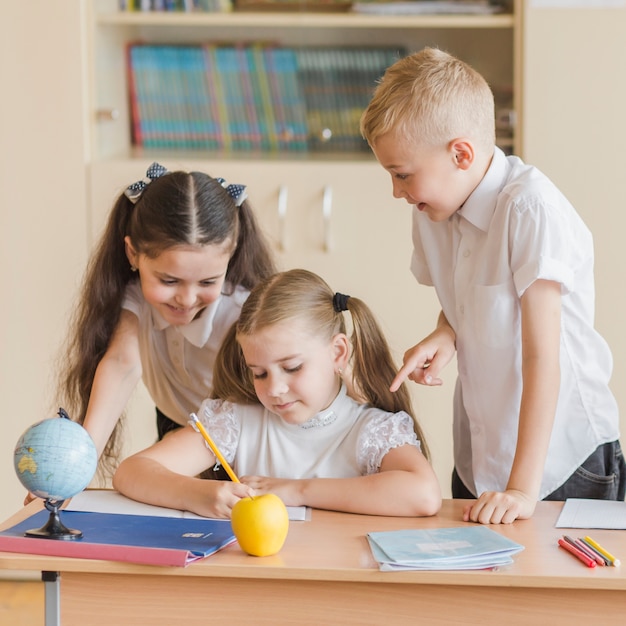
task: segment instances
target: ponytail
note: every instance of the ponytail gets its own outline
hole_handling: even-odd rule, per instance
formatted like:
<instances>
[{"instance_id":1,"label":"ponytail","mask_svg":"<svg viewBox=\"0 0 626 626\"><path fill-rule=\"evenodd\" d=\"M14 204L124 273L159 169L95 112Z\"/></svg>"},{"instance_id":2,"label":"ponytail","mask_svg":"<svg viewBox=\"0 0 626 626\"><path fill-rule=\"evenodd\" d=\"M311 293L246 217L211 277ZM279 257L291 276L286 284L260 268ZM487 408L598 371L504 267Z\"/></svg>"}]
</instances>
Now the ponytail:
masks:
<instances>
[{"instance_id":1,"label":"ponytail","mask_svg":"<svg viewBox=\"0 0 626 626\"><path fill-rule=\"evenodd\" d=\"M236 248L230 260L226 278L231 285L240 285L251 290L257 283L275 273L276 269L269 244L262 232L248 200L244 200L238 209L239 213L239 230Z\"/></svg>"},{"instance_id":2,"label":"ponytail","mask_svg":"<svg viewBox=\"0 0 626 626\"><path fill-rule=\"evenodd\" d=\"M389 390L389 386L397 372L388 344L373 313L363 301L351 296L346 302L346 308L351 314L353 326L351 341L353 349L352 360L352 373L355 392L373 406L392 413L404 411L413 418L416 435L420 441L422 452L429 459L429 451L422 431L413 411L411 397L407 386L404 382L394 393Z\"/></svg>"}]
</instances>

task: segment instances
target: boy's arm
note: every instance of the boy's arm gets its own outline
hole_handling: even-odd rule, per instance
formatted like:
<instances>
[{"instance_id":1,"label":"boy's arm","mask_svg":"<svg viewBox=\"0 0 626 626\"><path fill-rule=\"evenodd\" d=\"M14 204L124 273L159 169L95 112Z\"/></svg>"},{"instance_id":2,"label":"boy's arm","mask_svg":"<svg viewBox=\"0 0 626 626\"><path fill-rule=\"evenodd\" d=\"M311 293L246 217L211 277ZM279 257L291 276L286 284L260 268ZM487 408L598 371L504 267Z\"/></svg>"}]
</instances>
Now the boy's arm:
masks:
<instances>
[{"instance_id":1,"label":"boy's arm","mask_svg":"<svg viewBox=\"0 0 626 626\"><path fill-rule=\"evenodd\" d=\"M428 516L437 514L441 505L441 495L438 481L430 464L417 447L407 444L392 449L385 455L378 473L348 478L320 478L293 480L254 476L245 476L240 479L259 493L275 492L287 505L303 506L361 514L393 516Z\"/></svg>"},{"instance_id":2,"label":"boy's arm","mask_svg":"<svg viewBox=\"0 0 626 626\"><path fill-rule=\"evenodd\" d=\"M254 495L250 487L229 481L207 480L195 477L216 462L214 455L206 446L203 437L189 426L172 431L160 441L150 447L127 458L120 464L113 478L113 487L123 494L132 499L154 505L180 510L186 510L208 517L229 517L233 506L242 497Z\"/></svg>"},{"instance_id":3,"label":"boy's arm","mask_svg":"<svg viewBox=\"0 0 626 626\"><path fill-rule=\"evenodd\" d=\"M521 298L522 320L522 372L523 386L520 409L516 451L506 491L502 493L488 492L481 494L477 501L465 509L464 520L485 523L509 523L518 518L527 518L533 515L543 474L546 457L554 420L560 387L560 346L561 292L559 283L539 279L529 287Z\"/></svg>"},{"instance_id":4,"label":"boy's arm","mask_svg":"<svg viewBox=\"0 0 626 626\"><path fill-rule=\"evenodd\" d=\"M433 332L419 343L404 354L403 365L389 387L392 392L397 390L404 381L408 379L420 384L436 386L442 384L439 374L454 356L455 350L456 335L442 310L439 315L437 326Z\"/></svg>"}]
</instances>

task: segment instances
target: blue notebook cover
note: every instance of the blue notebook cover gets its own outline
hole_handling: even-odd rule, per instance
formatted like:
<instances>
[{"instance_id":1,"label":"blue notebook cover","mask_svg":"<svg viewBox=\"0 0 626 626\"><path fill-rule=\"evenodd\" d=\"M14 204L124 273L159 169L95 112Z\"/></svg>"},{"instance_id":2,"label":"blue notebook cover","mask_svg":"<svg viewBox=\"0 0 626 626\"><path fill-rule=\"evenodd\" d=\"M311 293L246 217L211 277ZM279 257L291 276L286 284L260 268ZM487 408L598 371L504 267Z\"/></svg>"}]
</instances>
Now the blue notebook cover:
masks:
<instances>
[{"instance_id":1,"label":"blue notebook cover","mask_svg":"<svg viewBox=\"0 0 626 626\"><path fill-rule=\"evenodd\" d=\"M45 525L49 517L48 511L41 511L14 526L0 533L0 551L127 562L155 565L184 566L196 560L210 555L235 541L230 520L198 519L69 511L61 511L60 520L67 528L80 530L83 534L82 538L69 540L41 538L25 536L26 531L40 528Z\"/></svg>"},{"instance_id":2,"label":"blue notebook cover","mask_svg":"<svg viewBox=\"0 0 626 626\"><path fill-rule=\"evenodd\" d=\"M367 537L374 557L379 563L381 570L386 571L407 569L440 570L465 569L484 569L513 563L511 556L524 549L523 546L492 530L483 526L462 526L464 527L441 528L419 530L415 529L368 533Z\"/></svg>"}]
</instances>

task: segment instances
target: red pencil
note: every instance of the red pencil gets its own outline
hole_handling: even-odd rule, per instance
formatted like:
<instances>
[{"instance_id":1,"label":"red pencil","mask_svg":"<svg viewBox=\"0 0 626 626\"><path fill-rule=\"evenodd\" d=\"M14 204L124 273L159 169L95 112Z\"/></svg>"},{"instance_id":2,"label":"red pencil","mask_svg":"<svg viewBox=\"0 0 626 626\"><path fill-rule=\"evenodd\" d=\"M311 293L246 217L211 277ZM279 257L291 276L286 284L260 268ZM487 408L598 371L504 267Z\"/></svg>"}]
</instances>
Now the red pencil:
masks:
<instances>
[{"instance_id":1,"label":"red pencil","mask_svg":"<svg viewBox=\"0 0 626 626\"><path fill-rule=\"evenodd\" d=\"M593 560L595 560L597 565L605 566L606 562L603 558L584 543L573 538L567 535L564 535L563 538L567 542L577 548L587 556Z\"/></svg>"},{"instance_id":2,"label":"red pencil","mask_svg":"<svg viewBox=\"0 0 626 626\"><path fill-rule=\"evenodd\" d=\"M569 552L589 567L592 568L596 567L596 561L588 557L588 556L575 546L563 539L559 539L558 542L559 546L563 548Z\"/></svg>"}]
</instances>

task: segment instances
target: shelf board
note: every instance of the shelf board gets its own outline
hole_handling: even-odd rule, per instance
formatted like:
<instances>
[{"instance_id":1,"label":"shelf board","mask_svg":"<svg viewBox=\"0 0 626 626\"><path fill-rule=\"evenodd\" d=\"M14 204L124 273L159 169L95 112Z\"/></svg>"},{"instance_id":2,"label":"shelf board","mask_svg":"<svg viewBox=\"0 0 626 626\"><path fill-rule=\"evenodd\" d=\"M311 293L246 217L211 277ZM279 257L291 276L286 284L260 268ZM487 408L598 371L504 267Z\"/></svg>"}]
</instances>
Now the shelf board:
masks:
<instances>
[{"instance_id":1,"label":"shelf board","mask_svg":"<svg viewBox=\"0 0 626 626\"><path fill-rule=\"evenodd\" d=\"M475 28L504 29L513 28L515 17L511 14L469 15L375 15L352 13L258 12L192 13L156 12L105 12L96 14L96 24L113 26L126 25L157 27L244 27L281 28L301 28L374 29L458 28L469 29Z\"/></svg>"},{"instance_id":2,"label":"shelf board","mask_svg":"<svg viewBox=\"0 0 626 626\"><path fill-rule=\"evenodd\" d=\"M257 150L227 151L182 150L165 149L149 149L133 146L127 151L108 156L93 158L96 162L121 161L130 162L140 160L170 161L174 162L185 161L200 161L220 162L225 161L292 162L296 161L307 162L325 162L375 163L376 161L372 153L368 151L356 152L326 151L287 151L265 152Z\"/></svg>"}]
</instances>

